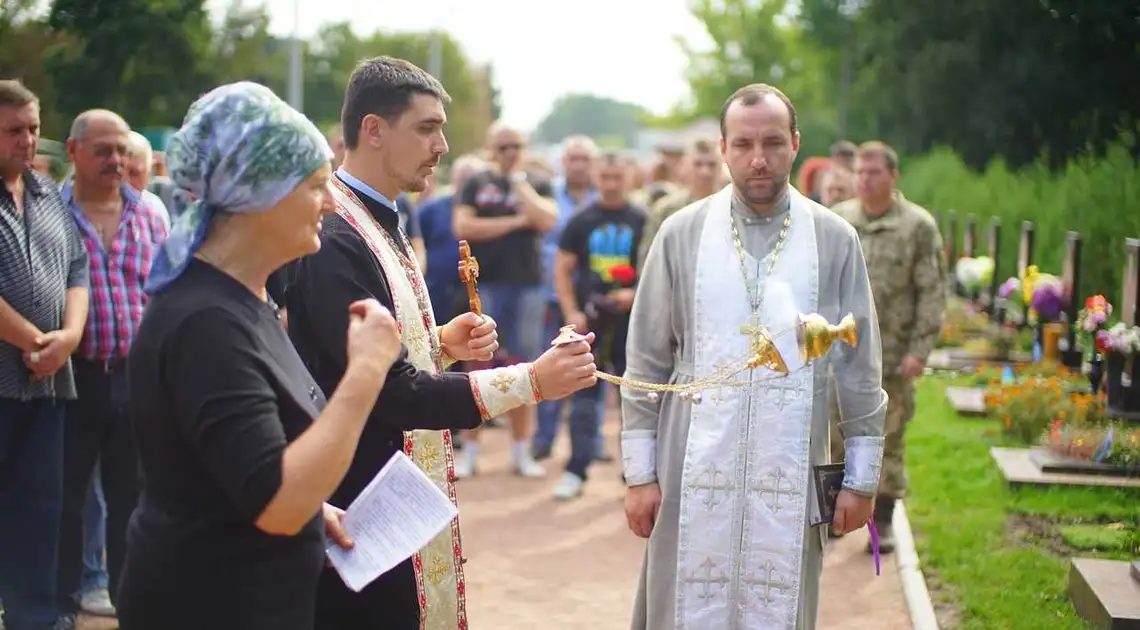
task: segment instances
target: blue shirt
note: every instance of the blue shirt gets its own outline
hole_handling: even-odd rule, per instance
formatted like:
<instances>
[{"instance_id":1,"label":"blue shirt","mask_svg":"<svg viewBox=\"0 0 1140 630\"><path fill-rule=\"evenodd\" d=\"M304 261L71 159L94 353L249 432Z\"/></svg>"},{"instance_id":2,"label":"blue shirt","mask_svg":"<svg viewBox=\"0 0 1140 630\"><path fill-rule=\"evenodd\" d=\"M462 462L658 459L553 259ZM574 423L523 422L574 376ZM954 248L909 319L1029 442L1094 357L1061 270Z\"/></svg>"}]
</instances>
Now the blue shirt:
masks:
<instances>
[{"instance_id":1,"label":"blue shirt","mask_svg":"<svg viewBox=\"0 0 1140 630\"><path fill-rule=\"evenodd\" d=\"M437 319L447 321L453 313L459 283L458 272L458 242L452 231L452 214L455 195L449 194L431 199L419 208L417 215L419 230L424 241L427 266L425 277L432 306Z\"/></svg>"},{"instance_id":2,"label":"blue shirt","mask_svg":"<svg viewBox=\"0 0 1140 630\"><path fill-rule=\"evenodd\" d=\"M554 198L558 206L559 216L558 221L555 227L545 235L543 246L543 258L546 282L550 302L557 303L557 299L553 285L553 278L554 262L563 230L570 219L578 210L593 203L597 197L597 192L592 187L579 203L569 192L565 180L560 178L553 184Z\"/></svg>"}]
</instances>

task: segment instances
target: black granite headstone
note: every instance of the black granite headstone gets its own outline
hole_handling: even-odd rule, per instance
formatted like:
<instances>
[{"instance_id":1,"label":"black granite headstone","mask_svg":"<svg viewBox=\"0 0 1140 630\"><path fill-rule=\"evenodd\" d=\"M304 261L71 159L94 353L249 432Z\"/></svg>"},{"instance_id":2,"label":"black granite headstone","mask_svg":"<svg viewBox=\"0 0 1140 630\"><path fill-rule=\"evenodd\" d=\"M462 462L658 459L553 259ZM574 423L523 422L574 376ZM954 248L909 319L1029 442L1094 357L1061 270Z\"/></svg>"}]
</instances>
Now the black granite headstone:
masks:
<instances>
[{"instance_id":1,"label":"black granite headstone","mask_svg":"<svg viewBox=\"0 0 1140 630\"><path fill-rule=\"evenodd\" d=\"M1023 221L1021 228L1017 265L1017 274L1019 278L1023 278L1029 266L1033 265L1034 233L1034 224L1029 221ZM1028 309L1024 309L1021 320L1019 324L1024 325L1028 323Z\"/></svg>"},{"instance_id":2,"label":"black granite headstone","mask_svg":"<svg viewBox=\"0 0 1140 630\"><path fill-rule=\"evenodd\" d=\"M975 252L976 246L976 228L977 220L974 214L967 214L964 222L962 255L966 257L973 257L977 254Z\"/></svg>"},{"instance_id":3,"label":"black granite headstone","mask_svg":"<svg viewBox=\"0 0 1140 630\"><path fill-rule=\"evenodd\" d=\"M1080 291L1082 242L1080 234L1074 231L1068 231L1066 238L1066 247L1061 278L1063 286L1063 323L1074 324L1078 314L1083 307L1084 299ZM1061 356L1063 365L1072 368L1080 368L1083 360L1082 351L1076 347L1076 331L1072 325L1068 325L1061 341Z\"/></svg>"},{"instance_id":4,"label":"black granite headstone","mask_svg":"<svg viewBox=\"0 0 1140 630\"><path fill-rule=\"evenodd\" d=\"M1135 383L1140 376L1140 366L1134 356L1127 356L1113 352L1108 355L1106 365L1107 374L1106 387L1107 399L1106 410L1110 416L1134 422L1140 423L1140 383ZM1125 242L1126 255L1120 312L1121 322L1127 326L1140 325L1140 309L1137 302L1140 297L1140 239L1128 238Z\"/></svg>"},{"instance_id":5,"label":"black granite headstone","mask_svg":"<svg viewBox=\"0 0 1140 630\"><path fill-rule=\"evenodd\" d=\"M996 303L997 292L1003 280L998 276L1000 265L1001 237L1001 223L999 217L993 216L987 231L987 255L994 263L994 273L989 286L986 290L988 299L985 303L993 316L1000 317L999 309L993 308Z\"/></svg>"}]
</instances>

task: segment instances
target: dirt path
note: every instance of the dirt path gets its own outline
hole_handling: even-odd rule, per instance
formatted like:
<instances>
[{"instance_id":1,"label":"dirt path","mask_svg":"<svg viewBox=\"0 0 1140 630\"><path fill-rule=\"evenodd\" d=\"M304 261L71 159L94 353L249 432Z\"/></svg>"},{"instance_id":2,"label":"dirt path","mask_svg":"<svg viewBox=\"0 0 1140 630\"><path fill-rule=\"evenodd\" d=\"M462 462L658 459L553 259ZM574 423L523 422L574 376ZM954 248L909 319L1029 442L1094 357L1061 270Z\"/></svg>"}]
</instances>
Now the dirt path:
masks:
<instances>
[{"instance_id":1,"label":"dirt path","mask_svg":"<svg viewBox=\"0 0 1140 630\"><path fill-rule=\"evenodd\" d=\"M509 474L509 437L505 430L489 430L480 443L480 474L461 483L459 491L467 566L469 620L472 630L548 628L559 630L627 630L644 547L643 542L628 532L622 510L623 489L618 464L594 464L584 497L565 504L552 500L552 494L569 446L563 439L548 464L548 480L523 480ZM875 578L872 559L862 551L867 539L865 530L832 542L826 554L821 589L822 605L818 630L912 630L893 556L884 558L881 576ZM617 421L614 415L607 424L613 454L617 455Z\"/></svg>"},{"instance_id":2,"label":"dirt path","mask_svg":"<svg viewBox=\"0 0 1140 630\"><path fill-rule=\"evenodd\" d=\"M618 464L594 464L584 497L564 504L551 499L568 447L563 437L547 467L550 474L546 480L524 480L509 474L509 436L505 430L487 430L481 441L479 475L461 482L459 491L467 566L469 620L472 630L529 630L537 627L558 630L627 630L644 545L626 529L622 506L624 487L620 481ZM871 558L863 552L867 534L861 532L833 542L826 551L819 630L912 630L893 558L885 557L881 576L875 577ZM606 424L613 454L618 454L616 415ZM106 630L115 626L102 621L84 620L79 630Z\"/></svg>"}]
</instances>

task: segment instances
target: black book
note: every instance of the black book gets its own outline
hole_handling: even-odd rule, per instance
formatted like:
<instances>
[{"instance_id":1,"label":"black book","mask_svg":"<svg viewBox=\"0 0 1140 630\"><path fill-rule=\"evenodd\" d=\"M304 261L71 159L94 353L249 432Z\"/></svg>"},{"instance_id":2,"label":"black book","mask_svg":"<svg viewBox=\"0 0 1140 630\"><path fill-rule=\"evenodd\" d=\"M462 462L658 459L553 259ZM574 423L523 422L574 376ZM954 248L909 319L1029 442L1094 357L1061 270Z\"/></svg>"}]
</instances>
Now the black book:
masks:
<instances>
[{"instance_id":1,"label":"black book","mask_svg":"<svg viewBox=\"0 0 1140 630\"><path fill-rule=\"evenodd\" d=\"M816 505L818 517L813 515L810 524L813 526L832 523L834 517L837 498L843 486L845 464L839 463L811 466L816 495Z\"/></svg>"}]
</instances>

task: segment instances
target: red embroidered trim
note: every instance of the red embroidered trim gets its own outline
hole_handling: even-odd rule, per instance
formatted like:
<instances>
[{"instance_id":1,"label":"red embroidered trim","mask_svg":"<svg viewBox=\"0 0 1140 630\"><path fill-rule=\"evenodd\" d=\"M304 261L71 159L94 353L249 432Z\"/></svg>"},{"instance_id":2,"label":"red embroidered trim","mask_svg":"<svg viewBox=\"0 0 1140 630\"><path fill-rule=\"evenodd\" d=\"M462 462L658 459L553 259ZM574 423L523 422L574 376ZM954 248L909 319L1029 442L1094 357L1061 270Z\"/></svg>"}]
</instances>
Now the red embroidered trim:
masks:
<instances>
[{"instance_id":1,"label":"red embroidered trim","mask_svg":"<svg viewBox=\"0 0 1140 630\"><path fill-rule=\"evenodd\" d=\"M473 395L473 397L483 421L489 420L491 417L482 397L477 380L474 374L472 373L468 375L470 387Z\"/></svg>"},{"instance_id":2,"label":"red embroidered trim","mask_svg":"<svg viewBox=\"0 0 1140 630\"><path fill-rule=\"evenodd\" d=\"M426 329L431 349L441 349L434 317L422 275L417 264L407 258L391 236L373 217L373 222L399 260L415 295L422 323ZM462 566L463 562L458 517L452 521L453 557L457 586L457 630L468 630L465 602L466 587ZM413 556L413 564L417 587L421 630L426 627L428 605L424 583L422 555L418 553ZM454 458L450 432L444 430L443 435L448 493L452 503L458 507L455 483ZM366 236L363 228L351 213L338 203L337 211L362 237L376 258L386 276L391 277L391 271L384 264L384 259L376 244ZM360 207L365 207L356 194L337 178L333 177L333 184ZM404 450L406 455L414 460L415 441L412 432L404 432ZM403 331L400 322L400 306L393 290L392 296L394 315L402 337ZM444 371L438 353L433 352L433 362L438 373ZM399 235L408 252L413 250L402 230ZM486 413L480 398L476 394L476 400L482 414Z\"/></svg>"},{"instance_id":3,"label":"red embroidered trim","mask_svg":"<svg viewBox=\"0 0 1140 630\"><path fill-rule=\"evenodd\" d=\"M532 390L536 403L542 401L543 399L540 388L534 363L527 363L527 370Z\"/></svg>"}]
</instances>

